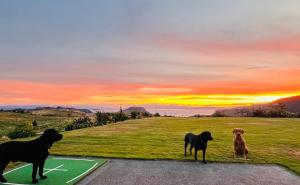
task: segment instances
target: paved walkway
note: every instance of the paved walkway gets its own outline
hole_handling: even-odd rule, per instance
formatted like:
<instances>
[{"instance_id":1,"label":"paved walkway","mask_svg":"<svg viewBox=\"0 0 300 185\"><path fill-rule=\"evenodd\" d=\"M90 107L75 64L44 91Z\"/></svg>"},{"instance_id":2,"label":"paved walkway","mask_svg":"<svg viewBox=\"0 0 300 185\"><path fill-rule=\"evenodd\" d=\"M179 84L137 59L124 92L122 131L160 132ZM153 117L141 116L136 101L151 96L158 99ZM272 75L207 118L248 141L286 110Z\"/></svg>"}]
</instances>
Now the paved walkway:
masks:
<instances>
[{"instance_id":1,"label":"paved walkway","mask_svg":"<svg viewBox=\"0 0 300 185\"><path fill-rule=\"evenodd\" d=\"M300 177L293 174L281 167L273 165L259 165L237 164L213 163L207 164L205 165L200 162L189 162L167 161L134 160L112 159L102 167L98 169L92 174L81 181L78 185L158 185L237 185L300 185Z\"/></svg>"}]
</instances>

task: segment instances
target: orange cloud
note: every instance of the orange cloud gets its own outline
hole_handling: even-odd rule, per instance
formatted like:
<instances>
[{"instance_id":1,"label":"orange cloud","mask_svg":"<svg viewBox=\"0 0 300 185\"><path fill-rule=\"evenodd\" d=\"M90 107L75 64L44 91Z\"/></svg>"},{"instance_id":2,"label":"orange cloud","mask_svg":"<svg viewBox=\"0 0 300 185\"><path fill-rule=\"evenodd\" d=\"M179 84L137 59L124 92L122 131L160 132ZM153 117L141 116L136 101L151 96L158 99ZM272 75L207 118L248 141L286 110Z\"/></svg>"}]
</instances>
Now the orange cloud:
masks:
<instances>
[{"instance_id":1,"label":"orange cloud","mask_svg":"<svg viewBox=\"0 0 300 185\"><path fill-rule=\"evenodd\" d=\"M230 83L224 82L217 84L213 84L206 82L204 86L186 87L174 87L163 85L154 86L135 84L127 84L95 85L87 84L70 85L54 84L38 83L19 81L0 81L1 86L0 99L1 104L31 104L76 105L97 105L108 104L119 105L142 104L153 104L195 106L222 106L245 105L273 100L278 98L300 94L300 84L295 88L291 88L283 87L286 89L275 88L271 91L272 88L263 91L258 87L264 84L255 84Z\"/></svg>"}]
</instances>

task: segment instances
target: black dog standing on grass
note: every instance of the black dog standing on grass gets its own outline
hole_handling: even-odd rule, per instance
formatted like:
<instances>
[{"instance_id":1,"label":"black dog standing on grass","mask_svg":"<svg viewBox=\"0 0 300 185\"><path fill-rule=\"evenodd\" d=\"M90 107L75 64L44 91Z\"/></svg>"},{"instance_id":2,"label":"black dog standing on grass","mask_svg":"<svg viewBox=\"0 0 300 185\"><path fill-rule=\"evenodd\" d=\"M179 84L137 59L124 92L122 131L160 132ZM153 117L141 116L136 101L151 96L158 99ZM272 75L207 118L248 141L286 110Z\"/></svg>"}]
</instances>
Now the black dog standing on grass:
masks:
<instances>
[{"instance_id":1,"label":"black dog standing on grass","mask_svg":"<svg viewBox=\"0 0 300 185\"><path fill-rule=\"evenodd\" d=\"M54 142L61 140L64 137L54 129L48 129L38 138L34 140L21 142L22 141L13 141L1 144L0 147L0 182L8 182L3 176L3 172L5 168L10 161L14 162L17 161L21 161L31 163L33 164L32 179L32 183L37 183L38 181L36 178L37 169L39 168L39 175L42 180L48 177L43 175L43 170L45 161L49 154L49 150Z\"/></svg>"},{"instance_id":2,"label":"black dog standing on grass","mask_svg":"<svg viewBox=\"0 0 300 185\"><path fill-rule=\"evenodd\" d=\"M206 163L205 156L207 147L207 143L209 140L213 140L213 139L210 132L206 131L204 131L199 135L195 135L191 133L186 134L185 137L185 152L184 156L186 156L186 149L188 144L190 144L190 156L192 153L192 149L195 148L195 160L197 160L197 152L198 150L202 150L203 152L203 163L207 164Z\"/></svg>"}]
</instances>

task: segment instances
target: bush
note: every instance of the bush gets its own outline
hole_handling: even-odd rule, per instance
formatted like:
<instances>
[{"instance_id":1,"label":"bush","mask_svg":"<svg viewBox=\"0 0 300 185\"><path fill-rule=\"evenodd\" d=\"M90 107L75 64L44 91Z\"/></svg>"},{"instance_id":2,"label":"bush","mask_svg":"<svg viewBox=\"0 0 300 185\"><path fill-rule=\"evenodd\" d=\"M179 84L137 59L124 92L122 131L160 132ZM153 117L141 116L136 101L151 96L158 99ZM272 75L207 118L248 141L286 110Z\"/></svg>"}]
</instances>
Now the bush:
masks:
<instances>
[{"instance_id":1,"label":"bush","mask_svg":"<svg viewBox=\"0 0 300 185\"><path fill-rule=\"evenodd\" d=\"M11 132L7 134L9 135L7 135L10 139L23 138L35 136L36 134L33 129L32 125L27 125L29 124L25 125L18 126Z\"/></svg>"},{"instance_id":2,"label":"bush","mask_svg":"<svg viewBox=\"0 0 300 185\"><path fill-rule=\"evenodd\" d=\"M160 114L159 113L155 113L154 116L155 117L160 117Z\"/></svg>"},{"instance_id":3,"label":"bush","mask_svg":"<svg viewBox=\"0 0 300 185\"><path fill-rule=\"evenodd\" d=\"M35 127L37 126L37 121L35 119L32 123L32 126Z\"/></svg>"},{"instance_id":4,"label":"bush","mask_svg":"<svg viewBox=\"0 0 300 185\"><path fill-rule=\"evenodd\" d=\"M225 117L225 115L223 113L219 111L214 111L216 112L212 114L212 117Z\"/></svg>"},{"instance_id":5,"label":"bush","mask_svg":"<svg viewBox=\"0 0 300 185\"><path fill-rule=\"evenodd\" d=\"M128 119L128 117L125 113L121 112L117 113L117 120L116 118L117 122L122 121L124 121Z\"/></svg>"},{"instance_id":6,"label":"bush","mask_svg":"<svg viewBox=\"0 0 300 185\"><path fill-rule=\"evenodd\" d=\"M17 108L19 109L15 109L11 111L13 112L18 113L25 113L25 109Z\"/></svg>"},{"instance_id":7,"label":"bush","mask_svg":"<svg viewBox=\"0 0 300 185\"><path fill-rule=\"evenodd\" d=\"M152 117L152 114L147 112L143 112L145 113L142 113L142 117L144 118L148 117Z\"/></svg>"},{"instance_id":8,"label":"bush","mask_svg":"<svg viewBox=\"0 0 300 185\"><path fill-rule=\"evenodd\" d=\"M138 115L139 117L139 112L135 111L133 111L133 113L132 111L130 115L131 119L137 119Z\"/></svg>"},{"instance_id":9,"label":"bush","mask_svg":"<svg viewBox=\"0 0 300 185\"><path fill-rule=\"evenodd\" d=\"M271 111L268 111L264 117L271 117L275 118L278 117L276 118L281 117L287 117L287 112L283 111L273 110L269 110Z\"/></svg>"},{"instance_id":10,"label":"bush","mask_svg":"<svg viewBox=\"0 0 300 185\"><path fill-rule=\"evenodd\" d=\"M110 113L100 112L96 112L96 125L106 125L108 123L112 122L112 115Z\"/></svg>"},{"instance_id":11,"label":"bush","mask_svg":"<svg viewBox=\"0 0 300 185\"><path fill-rule=\"evenodd\" d=\"M78 129L90 127L94 126L94 125L90 118L88 117L83 117L81 118L80 118L73 120L73 122L65 127L65 131L68 131Z\"/></svg>"},{"instance_id":12,"label":"bush","mask_svg":"<svg viewBox=\"0 0 300 185\"><path fill-rule=\"evenodd\" d=\"M285 116L288 118L296 118L298 115L295 113L287 112L286 110Z\"/></svg>"},{"instance_id":13,"label":"bush","mask_svg":"<svg viewBox=\"0 0 300 185\"><path fill-rule=\"evenodd\" d=\"M118 122L127 120L128 118L128 117L123 111L121 107L120 110L120 111L116 113L113 113L112 115L112 119L114 122Z\"/></svg>"},{"instance_id":14,"label":"bush","mask_svg":"<svg viewBox=\"0 0 300 185\"><path fill-rule=\"evenodd\" d=\"M252 116L255 117L268 117L266 115L268 114L264 111L266 110L259 109L255 109L257 110L253 110Z\"/></svg>"}]
</instances>

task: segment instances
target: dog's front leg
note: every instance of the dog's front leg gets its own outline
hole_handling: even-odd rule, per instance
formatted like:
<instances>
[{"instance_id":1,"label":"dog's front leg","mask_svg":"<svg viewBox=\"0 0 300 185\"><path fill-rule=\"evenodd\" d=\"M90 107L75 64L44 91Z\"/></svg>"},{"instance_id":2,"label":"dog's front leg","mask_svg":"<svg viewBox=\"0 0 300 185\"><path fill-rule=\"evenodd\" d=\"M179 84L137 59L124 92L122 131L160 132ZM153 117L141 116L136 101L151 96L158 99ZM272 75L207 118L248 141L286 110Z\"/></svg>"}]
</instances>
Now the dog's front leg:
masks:
<instances>
[{"instance_id":1,"label":"dog's front leg","mask_svg":"<svg viewBox=\"0 0 300 185\"><path fill-rule=\"evenodd\" d=\"M195 147L195 161L197 161L197 149Z\"/></svg>"},{"instance_id":2,"label":"dog's front leg","mask_svg":"<svg viewBox=\"0 0 300 185\"><path fill-rule=\"evenodd\" d=\"M247 157L246 150L244 148L243 153L244 158L246 161Z\"/></svg>"},{"instance_id":3,"label":"dog's front leg","mask_svg":"<svg viewBox=\"0 0 300 185\"><path fill-rule=\"evenodd\" d=\"M205 148L204 150L203 148L203 160L202 161L205 165L207 163L205 158L206 152Z\"/></svg>"},{"instance_id":4,"label":"dog's front leg","mask_svg":"<svg viewBox=\"0 0 300 185\"><path fill-rule=\"evenodd\" d=\"M36 178L37 170L38 167L38 163L33 163L32 179L32 183L34 184L39 182L38 181Z\"/></svg>"},{"instance_id":5,"label":"dog's front leg","mask_svg":"<svg viewBox=\"0 0 300 185\"><path fill-rule=\"evenodd\" d=\"M45 160L44 160L40 162L39 167L39 175L41 179L45 179L48 177L43 175L43 171Z\"/></svg>"},{"instance_id":6,"label":"dog's front leg","mask_svg":"<svg viewBox=\"0 0 300 185\"><path fill-rule=\"evenodd\" d=\"M5 168L9 162L8 160L3 160L3 158L1 162L0 160L0 183L3 182L7 182L7 181L3 176L3 172Z\"/></svg>"},{"instance_id":7,"label":"dog's front leg","mask_svg":"<svg viewBox=\"0 0 300 185\"><path fill-rule=\"evenodd\" d=\"M189 143L185 142L184 151L184 155L186 158L186 149L188 144Z\"/></svg>"}]
</instances>

